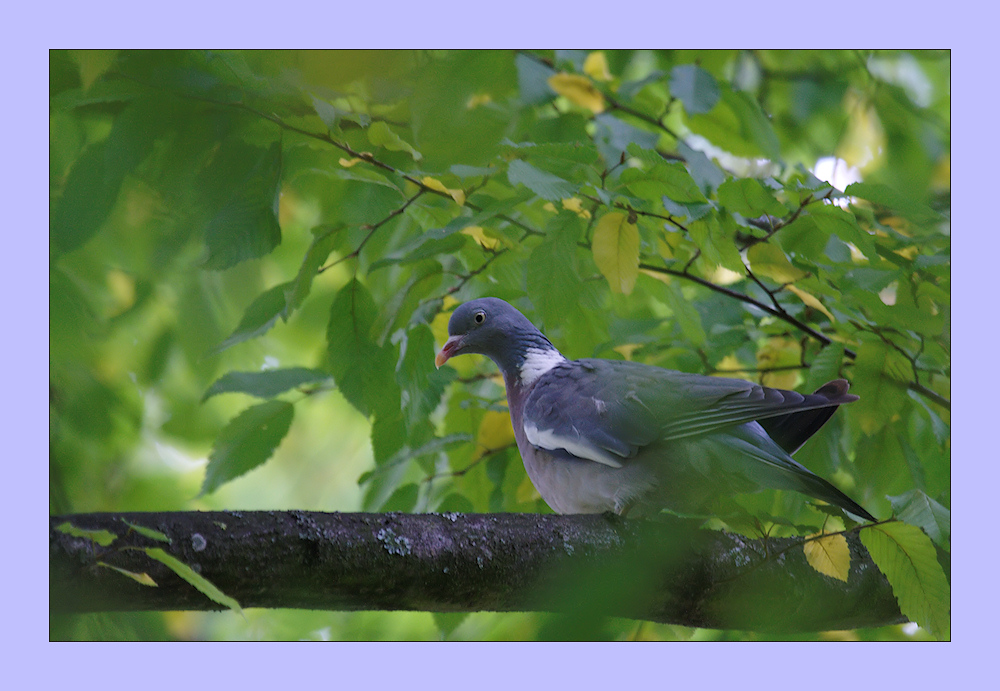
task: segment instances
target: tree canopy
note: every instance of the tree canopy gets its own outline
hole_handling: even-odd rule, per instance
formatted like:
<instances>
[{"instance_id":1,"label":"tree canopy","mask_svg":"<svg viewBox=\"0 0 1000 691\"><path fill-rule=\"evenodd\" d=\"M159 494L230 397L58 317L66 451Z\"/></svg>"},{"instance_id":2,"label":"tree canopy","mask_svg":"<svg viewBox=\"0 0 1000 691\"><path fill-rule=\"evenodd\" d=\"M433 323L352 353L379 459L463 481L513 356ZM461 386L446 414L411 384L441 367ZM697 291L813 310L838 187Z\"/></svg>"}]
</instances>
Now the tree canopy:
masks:
<instances>
[{"instance_id":1,"label":"tree canopy","mask_svg":"<svg viewBox=\"0 0 1000 691\"><path fill-rule=\"evenodd\" d=\"M805 391L842 376L861 400L843 408L795 457L887 522L860 529L796 493L767 492L735 499L742 511L703 519L703 527L755 538L806 537L808 563L829 578L845 577L851 563L842 531L854 531L892 586L901 610L921 631L892 626L843 634L862 639L949 637L950 467L950 55L939 51L591 51L240 51L56 51L50 61L50 513L262 509L389 512L549 512L520 466L497 370L483 358L459 358L436 370L433 358L455 304L489 294L512 302L568 356L628 359L689 372L730 376ZM534 613L249 612L104 615L53 619L55 638L537 638L558 615ZM595 638L742 638L753 634L611 619L594 629Z\"/></svg>"}]
</instances>

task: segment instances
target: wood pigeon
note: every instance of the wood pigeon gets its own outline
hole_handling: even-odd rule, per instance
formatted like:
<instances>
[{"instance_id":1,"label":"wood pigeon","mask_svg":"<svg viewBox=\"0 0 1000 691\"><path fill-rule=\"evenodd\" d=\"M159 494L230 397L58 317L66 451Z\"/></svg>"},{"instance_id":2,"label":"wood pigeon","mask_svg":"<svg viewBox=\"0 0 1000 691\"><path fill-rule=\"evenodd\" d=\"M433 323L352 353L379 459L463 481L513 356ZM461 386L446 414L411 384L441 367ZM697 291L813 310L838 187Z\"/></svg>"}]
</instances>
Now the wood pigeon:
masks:
<instances>
[{"instance_id":1,"label":"wood pigeon","mask_svg":"<svg viewBox=\"0 0 1000 691\"><path fill-rule=\"evenodd\" d=\"M559 514L613 512L623 515L634 508L645 514L665 507L682 514L700 510L715 496L769 489L790 489L832 503L863 520L877 520L856 502L789 456L823 425L839 405L857 400L844 380L831 381L810 395L760 386L747 381L684 373L632 362L597 359L567 360L527 318L505 301L488 297L465 302L454 311L448 324L449 337L435 358L438 368L453 356L476 352L492 359L504 376L512 427L528 475L544 500Z\"/></svg>"}]
</instances>

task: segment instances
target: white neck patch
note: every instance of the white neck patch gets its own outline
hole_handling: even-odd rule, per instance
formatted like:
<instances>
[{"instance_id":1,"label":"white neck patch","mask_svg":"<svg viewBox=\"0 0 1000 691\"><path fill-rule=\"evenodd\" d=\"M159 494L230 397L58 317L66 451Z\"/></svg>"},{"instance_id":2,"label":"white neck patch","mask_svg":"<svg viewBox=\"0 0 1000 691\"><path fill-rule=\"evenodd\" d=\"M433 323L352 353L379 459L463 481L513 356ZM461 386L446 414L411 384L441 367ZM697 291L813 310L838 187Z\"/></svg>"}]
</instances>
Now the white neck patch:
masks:
<instances>
[{"instance_id":1,"label":"white neck patch","mask_svg":"<svg viewBox=\"0 0 1000 691\"><path fill-rule=\"evenodd\" d=\"M565 361L565 357L555 349L528 348L520 370L520 378L522 386L529 386L541 376L557 365Z\"/></svg>"}]
</instances>

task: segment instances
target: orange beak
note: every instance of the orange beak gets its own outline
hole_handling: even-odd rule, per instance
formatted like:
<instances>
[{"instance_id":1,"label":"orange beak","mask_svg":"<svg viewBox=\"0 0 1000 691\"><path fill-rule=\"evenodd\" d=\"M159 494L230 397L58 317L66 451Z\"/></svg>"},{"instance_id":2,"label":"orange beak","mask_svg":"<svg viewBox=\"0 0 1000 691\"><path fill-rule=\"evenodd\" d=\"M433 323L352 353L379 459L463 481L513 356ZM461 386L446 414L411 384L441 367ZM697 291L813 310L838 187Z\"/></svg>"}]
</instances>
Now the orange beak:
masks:
<instances>
[{"instance_id":1,"label":"orange beak","mask_svg":"<svg viewBox=\"0 0 1000 691\"><path fill-rule=\"evenodd\" d=\"M462 336L456 335L449 337L435 357L435 364L438 369L459 350L462 344Z\"/></svg>"}]
</instances>

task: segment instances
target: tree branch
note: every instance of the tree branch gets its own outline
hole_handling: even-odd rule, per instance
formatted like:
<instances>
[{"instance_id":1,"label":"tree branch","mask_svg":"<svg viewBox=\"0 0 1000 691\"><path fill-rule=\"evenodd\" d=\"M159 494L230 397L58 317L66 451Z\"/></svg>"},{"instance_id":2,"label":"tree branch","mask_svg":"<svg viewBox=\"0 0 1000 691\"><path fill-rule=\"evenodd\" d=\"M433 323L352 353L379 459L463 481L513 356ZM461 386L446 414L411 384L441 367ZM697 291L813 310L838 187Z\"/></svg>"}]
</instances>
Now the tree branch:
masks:
<instances>
[{"instance_id":1,"label":"tree branch","mask_svg":"<svg viewBox=\"0 0 1000 691\"><path fill-rule=\"evenodd\" d=\"M572 611L633 618L698 627L784 631L807 631L880 626L904 621L887 582L854 535L848 535L852 561L847 583L819 574L806 563L800 538L757 540L695 528L680 519L650 522L595 515L473 514L348 514L296 511L82 514L50 518L50 606L56 612L123 610L202 610L223 609L161 563L147 556L144 548L159 547L189 566L243 606L346 610L496 611ZM117 537L108 547L58 528L67 523L78 529L107 531ZM150 576L157 587L143 585L114 569ZM144 536L135 526L161 531L171 543Z\"/></svg>"}]
</instances>

